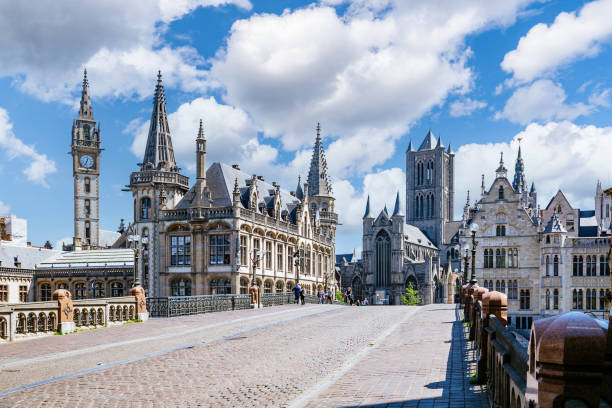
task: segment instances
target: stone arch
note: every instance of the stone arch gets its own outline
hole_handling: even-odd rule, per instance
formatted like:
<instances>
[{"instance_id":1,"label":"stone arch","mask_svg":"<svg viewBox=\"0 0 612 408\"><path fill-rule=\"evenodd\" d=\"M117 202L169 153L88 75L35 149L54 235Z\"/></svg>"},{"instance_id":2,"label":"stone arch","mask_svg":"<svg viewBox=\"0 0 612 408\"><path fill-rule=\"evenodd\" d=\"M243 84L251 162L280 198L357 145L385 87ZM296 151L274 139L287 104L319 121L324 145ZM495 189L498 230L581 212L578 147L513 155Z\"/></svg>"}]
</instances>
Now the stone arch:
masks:
<instances>
[{"instance_id":1,"label":"stone arch","mask_svg":"<svg viewBox=\"0 0 612 408\"><path fill-rule=\"evenodd\" d=\"M98 308L97 313L97 325L101 325L100 326L104 324L104 313L102 308Z\"/></svg>"},{"instance_id":2,"label":"stone arch","mask_svg":"<svg viewBox=\"0 0 612 408\"><path fill-rule=\"evenodd\" d=\"M244 276L241 276L239 281L240 287L240 289L239 293L242 294L248 294L249 286L249 278Z\"/></svg>"},{"instance_id":3,"label":"stone arch","mask_svg":"<svg viewBox=\"0 0 612 408\"><path fill-rule=\"evenodd\" d=\"M188 223L173 223L166 228L166 232L173 232L186 231L190 231L191 229Z\"/></svg>"},{"instance_id":4,"label":"stone arch","mask_svg":"<svg viewBox=\"0 0 612 408\"><path fill-rule=\"evenodd\" d=\"M358 276L354 276L351 282L351 286L353 295L354 295L355 299L358 299L363 300L365 297L365 291L360 276L356 275Z\"/></svg>"},{"instance_id":5,"label":"stone arch","mask_svg":"<svg viewBox=\"0 0 612 408\"><path fill-rule=\"evenodd\" d=\"M8 326L7 321L4 317L0 317L0 339L6 339L8 336Z\"/></svg>"},{"instance_id":6,"label":"stone arch","mask_svg":"<svg viewBox=\"0 0 612 408\"><path fill-rule=\"evenodd\" d=\"M50 331L55 331L56 329L56 316L54 312L50 312L48 316L47 323L47 330Z\"/></svg>"},{"instance_id":7,"label":"stone arch","mask_svg":"<svg viewBox=\"0 0 612 408\"><path fill-rule=\"evenodd\" d=\"M232 293L232 289L231 280L226 276L216 276L211 279L209 285L211 294L221 295L230 294Z\"/></svg>"},{"instance_id":8,"label":"stone arch","mask_svg":"<svg viewBox=\"0 0 612 408\"><path fill-rule=\"evenodd\" d=\"M27 321L27 332L30 333L36 333L37 325L37 317L35 313L32 312L28 314Z\"/></svg>"},{"instance_id":9,"label":"stone arch","mask_svg":"<svg viewBox=\"0 0 612 408\"><path fill-rule=\"evenodd\" d=\"M115 319L115 306L110 306L109 311L109 316L108 314L109 320L110 321L114 321ZM75 313L77 312L76 310Z\"/></svg>"},{"instance_id":10,"label":"stone arch","mask_svg":"<svg viewBox=\"0 0 612 408\"><path fill-rule=\"evenodd\" d=\"M418 280L417 279L415 275L411 273L411 275L410 273L406 279L405 284L406 289L408 287L410 283L414 289L419 290Z\"/></svg>"},{"instance_id":11,"label":"stone arch","mask_svg":"<svg viewBox=\"0 0 612 408\"><path fill-rule=\"evenodd\" d=\"M241 230L246 231L250 233L252 233L253 230L252 229L248 224L242 224L240 228Z\"/></svg>"},{"instance_id":12,"label":"stone arch","mask_svg":"<svg viewBox=\"0 0 612 408\"><path fill-rule=\"evenodd\" d=\"M280 279L276 281L275 287L275 291L276 293L280 293L284 292L284 282Z\"/></svg>"},{"instance_id":13,"label":"stone arch","mask_svg":"<svg viewBox=\"0 0 612 408\"><path fill-rule=\"evenodd\" d=\"M254 234L257 234L261 236L265 236L265 232L262 228L256 227L255 227L253 231Z\"/></svg>"},{"instance_id":14,"label":"stone arch","mask_svg":"<svg viewBox=\"0 0 612 408\"><path fill-rule=\"evenodd\" d=\"M263 293L272 293L273 291L274 286L274 282L271 278L267 278L266 280L265 278L264 284Z\"/></svg>"},{"instance_id":15,"label":"stone arch","mask_svg":"<svg viewBox=\"0 0 612 408\"><path fill-rule=\"evenodd\" d=\"M295 285L295 284L292 280L288 280L286 283L286 289L287 291L291 291Z\"/></svg>"},{"instance_id":16,"label":"stone arch","mask_svg":"<svg viewBox=\"0 0 612 408\"><path fill-rule=\"evenodd\" d=\"M207 225L207 230L215 230L231 229L231 227L228 223L221 221L217 221L219 222L214 222Z\"/></svg>"},{"instance_id":17,"label":"stone arch","mask_svg":"<svg viewBox=\"0 0 612 408\"><path fill-rule=\"evenodd\" d=\"M47 331L47 318L45 314L45 313L42 312L38 314L38 326L37 328L38 332L43 332Z\"/></svg>"}]
</instances>

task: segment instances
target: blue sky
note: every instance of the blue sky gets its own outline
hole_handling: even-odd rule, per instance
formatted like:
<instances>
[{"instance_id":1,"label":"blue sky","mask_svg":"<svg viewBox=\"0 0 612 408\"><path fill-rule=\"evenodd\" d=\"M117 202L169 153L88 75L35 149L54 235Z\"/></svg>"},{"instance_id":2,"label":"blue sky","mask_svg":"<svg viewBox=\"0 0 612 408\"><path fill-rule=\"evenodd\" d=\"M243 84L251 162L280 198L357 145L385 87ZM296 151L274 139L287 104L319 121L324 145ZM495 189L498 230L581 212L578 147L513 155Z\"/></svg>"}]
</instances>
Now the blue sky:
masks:
<instances>
[{"instance_id":1,"label":"blue sky","mask_svg":"<svg viewBox=\"0 0 612 408\"><path fill-rule=\"evenodd\" d=\"M121 191L142 157L157 69L162 70L177 162L187 175L194 176L194 142L200 117L204 119L209 148L208 162L240 163L242 169L279 182L283 188L294 190L298 174L306 176L316 122L320 120L341 223L337 239L337 253L361 247L361 218L368 193L376 212L393 202L397 190L405 195L404 153L411 137L418 146L429 128L456 151L455 214L460 214L468 188L477 200L482 173L490 184L501 151L511 169L521 137L528 181L535 181L542 207L561 188L575 206L591 210L597 178L611 186L609 159L612 155L610 110L612 19L612 0L578 1L477 1L325 0L318 2L226 0L55 2L49 0L35 6L23 1L0 3L0 23L5 33L0 40L0 213L12 213L29 221L29 238L35 245L73 235L72 172L69 152L71 123L76 116L83 67L88 69L94 114L102 129L101 228L115 231L121 218L132 220L131 194Z\"/></svg>"}]
</instances>

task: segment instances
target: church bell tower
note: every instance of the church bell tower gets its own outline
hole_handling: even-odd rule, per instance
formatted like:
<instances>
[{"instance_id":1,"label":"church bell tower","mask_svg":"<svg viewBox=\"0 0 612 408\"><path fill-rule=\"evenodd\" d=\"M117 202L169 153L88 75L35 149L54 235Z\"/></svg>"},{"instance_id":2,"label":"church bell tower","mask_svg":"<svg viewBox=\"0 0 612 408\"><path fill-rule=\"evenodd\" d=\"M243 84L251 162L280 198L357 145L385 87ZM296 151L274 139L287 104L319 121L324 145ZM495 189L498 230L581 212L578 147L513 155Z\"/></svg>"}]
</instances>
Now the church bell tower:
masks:
<instances>
[{"instance_id":1,"label":"church bell tower","mask_svg":"<svg viewBox=\"0 0 612 408\"><path fill-rule=\"evenodd\" d=\"M79 114L77 120L73 122L72 133L71 154L73 158L74 196L74 248L83 247L92 249L99 247L99 185L100 163L100 127L94 119L88 85L87 72L85 69L84 74Z\"/></svg>"}]
</instances>

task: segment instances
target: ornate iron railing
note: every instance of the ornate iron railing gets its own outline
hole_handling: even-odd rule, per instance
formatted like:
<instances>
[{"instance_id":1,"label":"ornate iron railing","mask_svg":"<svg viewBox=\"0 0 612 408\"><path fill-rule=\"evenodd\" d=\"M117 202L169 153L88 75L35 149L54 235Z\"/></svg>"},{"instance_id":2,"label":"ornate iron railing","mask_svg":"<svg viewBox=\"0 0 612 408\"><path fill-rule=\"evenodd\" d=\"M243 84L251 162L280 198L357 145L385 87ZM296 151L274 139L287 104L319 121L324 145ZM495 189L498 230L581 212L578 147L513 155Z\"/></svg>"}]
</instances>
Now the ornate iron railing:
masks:
<instances>
[{"instance_id":1,"label":"ornate iron railing","mask_svg":"<svg viewBox=\"0 0 612 408\"><path fill-rule=\"evenodd\" d=\"M152 317L169 317L223 311L245 309L250 308L250 295L229 295L211 295L189 296L179 296L152 298L147 298L147 309Z\"/></svg>"}]
</instances>

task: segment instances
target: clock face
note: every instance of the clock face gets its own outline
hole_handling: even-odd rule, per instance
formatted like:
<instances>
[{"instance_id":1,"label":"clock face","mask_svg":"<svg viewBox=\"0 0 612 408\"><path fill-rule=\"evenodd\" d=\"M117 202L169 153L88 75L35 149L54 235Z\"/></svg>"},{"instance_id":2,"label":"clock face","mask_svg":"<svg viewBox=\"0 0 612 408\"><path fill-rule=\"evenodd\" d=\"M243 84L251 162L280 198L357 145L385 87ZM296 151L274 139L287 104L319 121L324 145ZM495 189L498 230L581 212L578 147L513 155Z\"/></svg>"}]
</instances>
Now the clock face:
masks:
<instances>
[{"instance_id":1,"label":"clock face","mask_svg":"<svg viewBox=\"0 0 612 408\"><path fill-rule=\"evenodd\" d=\"M94 161L93 157L89 155L82 155L79 160L80 163L83 167L88 169L93 167Z\"/></svg>"}]
</instances>

